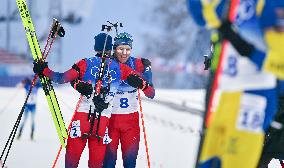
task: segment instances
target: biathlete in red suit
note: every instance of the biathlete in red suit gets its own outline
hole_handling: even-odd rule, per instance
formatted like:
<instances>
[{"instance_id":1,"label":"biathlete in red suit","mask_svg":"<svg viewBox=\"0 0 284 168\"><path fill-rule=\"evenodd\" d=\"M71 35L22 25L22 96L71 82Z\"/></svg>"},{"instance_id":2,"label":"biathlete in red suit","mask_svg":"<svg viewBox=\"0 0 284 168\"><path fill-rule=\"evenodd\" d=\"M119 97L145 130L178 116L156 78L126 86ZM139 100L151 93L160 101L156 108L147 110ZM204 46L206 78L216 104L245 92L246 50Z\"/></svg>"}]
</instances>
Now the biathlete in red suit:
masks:
<instances>
[{"instance_id":1,"label":"biathlete in red suit","mask_svg":"<svg viewBox=\"0 0 284 168\"><path fill-rule=\"evenodd\" d=\"M140 138L139 115L138 94L137 89L129 85L135 85L136 80L128 81L122 80L115 95L113 107L108 129L110 138L113 140L107 147L104 164L103 168L115 168L117 157L117 150L120 141L121 144L122 156L124 168L135 168L139 147ZM139 59L131 56L132 42L133 42L132 38L130 34L124 32L119 34L114 40L114 47L115 57L119 62L129 66L137 71L141 73L141 75L150 85L149 89L151 90L144 91L145 96L152 99L155 95L155 91L153 87L152 80L151 64L149 60L145 59Z\"/></svg>"},{"instance_id":2,"label":"biathlete in red suit","mask_svg":"<svg viewBox=\"0 0 284 168\"><path fill-rule=\"evenodd\" d=\"M148 90L149 84L145 81L132 69L128 66L109 59L106 60L106 66L102 82L102 89L103 97L101 93L99 96L93 96L93 87L98 79L98 75L100 66L102 53L106 39L105 54L110 55L112 47L112 38L104 33L99 33L95 38L95 44L94 48L97 53L94 57L83 59L73 65L71 69L63 73L55 72L49 69L46 62L34 62L34 72L48 77L53 81L60 84L70 82L79 79L85 82L86 85L81 85L85 83L75 83L75 88L83 93L84 93L83 99L75 115L75 119L72 121L72 125L67 142L65 161L65 168L74 168L78 167L80 157L88 140L89 154L89 159L88 164L89 168L101 168L103 164L104 154L105 154L106 144L104 140L99 140L94 136L89 136L86 138L82 138L83 133L89 133L90 129L90 118L89 111L92 112L95 108L96 112L101 112L100 126L99 127L98 134L100 137L104 137L106 129L108 125L110 115L111 115L113 99L121 80L137 80L141 81L140 89ZM97 120L96 118L91 135L95 135L96 131ZM108 90L104 93L103 90Z\"/></svg>"}]
</instances>

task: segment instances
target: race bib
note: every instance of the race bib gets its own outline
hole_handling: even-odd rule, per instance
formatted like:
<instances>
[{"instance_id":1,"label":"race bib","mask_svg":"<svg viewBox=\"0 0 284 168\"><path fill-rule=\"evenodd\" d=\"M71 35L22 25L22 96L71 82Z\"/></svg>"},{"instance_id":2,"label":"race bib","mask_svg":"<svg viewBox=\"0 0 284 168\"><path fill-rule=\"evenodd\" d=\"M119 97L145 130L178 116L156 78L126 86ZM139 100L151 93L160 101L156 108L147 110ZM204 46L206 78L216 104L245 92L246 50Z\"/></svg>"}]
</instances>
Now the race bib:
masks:
<instances>
[{"instance_id":1,"label":"race bib","mask_svg":"<svg viewBox=\"0 0 284 168\"><path fill-rule=\"evenodd\" d=\"M138 105L137 96L137 92L131 92L131 93L124 91L126 92L119 92L115 95L114 99L113 104L112 114L127 114L132 113L138 111Z\"/></svg>"},{"instance_id":2,"label":"race bib","mask_svg":"<svg viewBox=\"0 0 284 168\"><path fill-rule=\"evenodd\" d=\"M271 88L275 87L276 83L276 81L275 76L270 73L266 73L258 70L256 65L250 60L248 58L242 57L238 54L232 45L228 44L227 44L223 54L224 54L224 60L222 63L222 67L223 67L221 76L220 77L219 89L227 91L250 90L260 89L267 88Z\"/></svg>"},{"instance_id":3,"label":"race bib","mask_svg":"<svg viewBox=\"0 0 284 168\"><path fill-rule=\"evenodd\" d=\"M72 124L70 132L70 137L73 138L81 137L80 124L80 120L75 120L77 121L73 121Z\"/></svg>"},{"instance_id":4,"label":"race bib","mask_svg":"<svg viewBox=\"0 0 284 168\"><path fill-rule=\"evenodd\" d=\"M263 132L263 126L267 101L266 98L257 95L249 94L244 93L241 98L240 107L240 109L237 120L237 129L256 133L260 133Z\"/></svg>"},{"instance_id":5,"label":"race bib","mask_svg":"<svg viewBox=\"0 0 284 168\"><path fill-rule=\"evenodd\" d=\"M106 128L105 134L103 138L103 144L108 144L113 140L109 137L108 132L108 128Z\"/></svg>"}]
</instances>

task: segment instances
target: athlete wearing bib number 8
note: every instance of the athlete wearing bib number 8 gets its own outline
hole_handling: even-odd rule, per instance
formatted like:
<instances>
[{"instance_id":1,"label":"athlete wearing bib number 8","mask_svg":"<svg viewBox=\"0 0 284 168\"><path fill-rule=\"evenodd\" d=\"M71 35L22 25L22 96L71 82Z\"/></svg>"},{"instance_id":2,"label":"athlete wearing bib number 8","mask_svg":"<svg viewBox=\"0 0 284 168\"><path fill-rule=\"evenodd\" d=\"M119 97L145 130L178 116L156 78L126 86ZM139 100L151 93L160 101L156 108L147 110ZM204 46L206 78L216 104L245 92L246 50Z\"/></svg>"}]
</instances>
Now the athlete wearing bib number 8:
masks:
<instances>
[{"instance_id":1,"label":"athlete wearing bib number 8","mask_svg":"<svg viewBox=\"0 0 284 168\"><path fill-rule=\"evenodd\" d=\"M132 42L133 42L132 38L130 34L124 32L119 34L114 40L114 47L115 59L121 63L125 64L129 66L137 71L141 73L141 76L150 84L146 89L141 87L145 86L144 85L142 80L136 75L130 75L127 80L121 82L118 88L118 91L115 96L114 101L112 113L109 123L109 135L112 141L107 147L104 164L103 168L115 168L117 157L117 151L120 140L121 145L122 155L124 168L135 168L139 148L140 134L139 120L138 105L138 94L137 89L131 86L135 86L141 89L147 97L152 99L155 95L155 91L152 84L152 75L150 61L146 59L141 58L141 59L131 56Z\"/></svg>"},{"instance_id":2,"label":"athlete wearing bib number 8","mask_svg":"<svg viewBox=\"0 0 284 168\"><path fill-rule=\"evenodd\" d=\"M120 33L115 39L114 47L115 53L115 57L114 61L127 65L138 72L140 76L134 74L128 76L126 80L121 81L113 101L113 105L111 117L109 121L108 134L112 140L111 143L108 144L103 167L106 168L114 168L116 164L117 156L117 152L119 141L121 142L123 162L125 168L134 168L136 165L136 159L138 154L140 137L139 117L138 110L138 97L137 88L141 89L148 98L154 98L155 94L155 91L152 84L152 75L150 61L146 59L140 59L130 56L132 47L132 37L127 33ZM77 85L77 91L81 93L86 93L90 92L90 89L86 83L79 82ZM140 77L141 75L143 79ZM146 81L142 80L145 79Z\"/></svg>"}]
</instances>

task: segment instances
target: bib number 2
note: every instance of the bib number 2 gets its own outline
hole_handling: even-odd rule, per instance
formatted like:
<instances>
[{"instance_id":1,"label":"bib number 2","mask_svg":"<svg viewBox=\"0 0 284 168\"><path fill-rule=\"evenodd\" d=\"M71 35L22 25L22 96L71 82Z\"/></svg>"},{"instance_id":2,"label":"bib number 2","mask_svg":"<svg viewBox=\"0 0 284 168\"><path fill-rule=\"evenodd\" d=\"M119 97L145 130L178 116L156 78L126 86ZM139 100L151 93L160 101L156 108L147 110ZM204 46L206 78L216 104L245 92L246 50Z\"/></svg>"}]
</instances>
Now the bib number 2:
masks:
<instances>
[{"instance_id":1,"label":"bib number 2","mask_svg":"<svg viewBox=\"0 0 284 168\"><path fill-rule=\"evenodd\" d=\"M80 124L80 120L77 120L72 122L72 126L70 130L70 137L73 138L81 137Z\"/></svg>"}]
</instances>

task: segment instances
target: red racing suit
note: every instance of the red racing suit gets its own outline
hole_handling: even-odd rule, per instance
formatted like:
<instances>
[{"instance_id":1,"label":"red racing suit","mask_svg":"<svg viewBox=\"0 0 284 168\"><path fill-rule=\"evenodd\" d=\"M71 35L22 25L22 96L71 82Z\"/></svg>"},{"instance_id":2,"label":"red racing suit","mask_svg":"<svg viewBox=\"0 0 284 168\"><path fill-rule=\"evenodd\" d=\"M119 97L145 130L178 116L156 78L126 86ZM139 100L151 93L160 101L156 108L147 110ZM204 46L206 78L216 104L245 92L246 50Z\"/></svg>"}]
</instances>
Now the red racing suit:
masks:
<instances>
[{"instance_id":1,"label":"red racing suit","mask_svg":"<svg viewBox=\"0 0 284 168\"><path fill-rule=\"evenodd\" d=\"M117 151L120 140L121 145L122 156L124 168L136 168L136 161L138 153L139 147L140 136L139 117L138 108L139 110L138 99L138 94L137 89L130 86L124 81L121 82L115 96L113 106L111 117L109 123L108 131L109 135L112 140L107 146L106 156L105 154L104 168L115 168L117 157ZM152 75L151 68L149 60L144 59L140 59L132 57L129 58L125 64L126 64L137 71L141 73L141 76L152 86L147 92L143 91L145 95L150 98L154 98L155 94L155 91L152 84Z\"/></svg>"}]
</instances>

